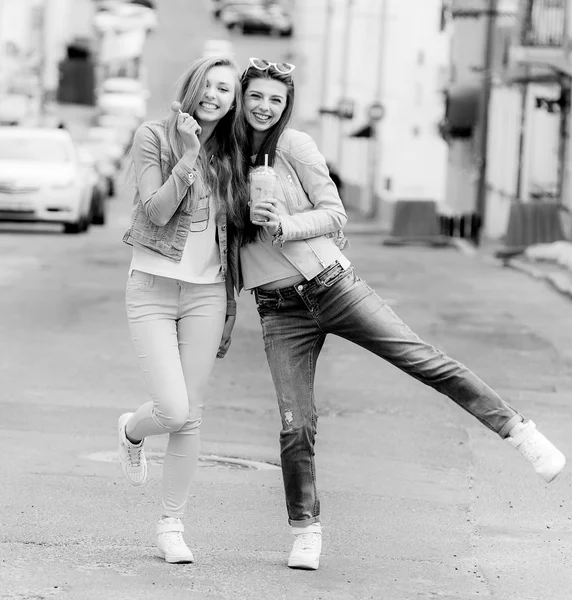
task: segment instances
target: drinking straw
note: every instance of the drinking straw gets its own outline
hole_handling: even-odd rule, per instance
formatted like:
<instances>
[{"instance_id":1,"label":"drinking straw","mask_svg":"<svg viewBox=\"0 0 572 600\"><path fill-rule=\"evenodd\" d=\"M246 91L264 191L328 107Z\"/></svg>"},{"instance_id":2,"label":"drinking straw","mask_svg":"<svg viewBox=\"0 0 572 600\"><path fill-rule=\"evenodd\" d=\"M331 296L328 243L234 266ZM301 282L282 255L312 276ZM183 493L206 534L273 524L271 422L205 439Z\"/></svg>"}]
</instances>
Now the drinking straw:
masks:
<instances>
[{"instance_id":1,"label":"drinking straw","mask_svg":"<svg viewBox=\"0 0 572 600\"><path fill-rule=\"evenodd\" d=\"M268 154L265 154L265 168L268 168Z\"/></svg>"}]
</instances>

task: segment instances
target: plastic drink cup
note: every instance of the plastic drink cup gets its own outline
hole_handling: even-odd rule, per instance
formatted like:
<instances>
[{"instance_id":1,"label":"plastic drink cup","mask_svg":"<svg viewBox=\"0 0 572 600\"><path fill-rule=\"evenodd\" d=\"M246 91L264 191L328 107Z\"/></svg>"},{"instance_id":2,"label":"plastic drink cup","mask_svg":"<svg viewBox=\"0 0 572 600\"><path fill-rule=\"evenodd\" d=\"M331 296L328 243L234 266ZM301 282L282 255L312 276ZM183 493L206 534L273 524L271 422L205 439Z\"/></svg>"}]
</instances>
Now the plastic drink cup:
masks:
<instances>
[{"instance_id":1,"label":"plastic drink cup","mask_svg":"<svg viewBox=\"0 0 572 600\"><path fill-rule=\"evenodd\" d=\"M274 196L274 191L277 180L277 175L274 169L268 166L260 166L251 170L249 178L250 180L250 221L256 221L256 217L254 214L259 202Z\"/></svg>"}]
</instances>

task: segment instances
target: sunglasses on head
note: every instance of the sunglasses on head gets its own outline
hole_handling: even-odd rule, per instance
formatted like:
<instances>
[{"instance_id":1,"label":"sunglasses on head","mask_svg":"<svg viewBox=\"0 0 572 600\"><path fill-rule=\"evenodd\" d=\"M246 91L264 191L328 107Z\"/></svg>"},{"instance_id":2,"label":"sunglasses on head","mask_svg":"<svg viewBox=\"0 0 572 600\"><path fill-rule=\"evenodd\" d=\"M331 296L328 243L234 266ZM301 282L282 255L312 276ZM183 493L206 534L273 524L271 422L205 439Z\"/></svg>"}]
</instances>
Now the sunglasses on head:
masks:
<instances>
[{"instance_id":1,"label":"sunglasses on head","mask_svg":"<svg viewBox=\"0 0 572 600\"><path fill-rule=\"evenodd\" d=\"M249 62L250 66L262 71L268 70L271 66L279 73L285 75L290 74L296 67L292 64L284 62L276 63L268 61L263 59L250 57Z\"/></svg>"}]
</instances>

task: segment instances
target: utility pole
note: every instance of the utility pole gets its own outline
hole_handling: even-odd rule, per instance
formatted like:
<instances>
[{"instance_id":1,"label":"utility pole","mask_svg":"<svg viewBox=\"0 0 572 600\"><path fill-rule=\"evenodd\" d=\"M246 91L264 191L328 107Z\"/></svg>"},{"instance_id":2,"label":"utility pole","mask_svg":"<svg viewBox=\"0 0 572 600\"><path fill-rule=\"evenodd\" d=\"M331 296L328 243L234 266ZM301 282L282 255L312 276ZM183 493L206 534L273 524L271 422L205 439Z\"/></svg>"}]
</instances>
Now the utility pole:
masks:
<instances>
[{"instance_id":1,"label":"utility pole","mask_svg":"<svg viewBox=\"0 0 572 600\"><path fill-rule=\"evenodd\" d=\"M557 201L561 204L566 204L569 200L571 179L570 172L570 150L569 146L570 142L570 124L571 102L572 91L571 86L571 78L569 73L560 73L559 77L561 90L560 101L560 118L558 160L559 165L558 180ZM569 64L571 55L569 38L570 28L569 24L570 12L570 0L566 0L564 5L563 46L565 65Z\"/></svg>"},{"instance_id":2,"label":"utility pole","mask_svg":"<svg viewBox=\"0 0 572 600\"><path fill-rule=\"evenodd\" d=\"M348 76L351 46L350 47L352 25L351 18L353 0L346 0L344 20L344 30L345 34L343 39L341 69L341 74L340 99L343 101L347 100ZM343 156L344 120L340 116L338 119L338 134L337 161L336 167L341 174Z\"/></svg>"},{"instance_id":3,"label":"utility pole","mask_svg":"<svg viewBox=\"0 0 572 600\"><path fill-rule=\"evenodd\" d=\"M479 176L476 203L476 210L479 220L478 226L473 229L473 240L476 246L480 245L483 231L485 224L487 197L487 155L490 99L492 90L494 49L494 37L497 13L498 0L489 0L487 15L487 26L485 44L486 44L479 119L479 139L478 144L479 158L478 162L479 170Z\"/></svg>"}]
</instances>

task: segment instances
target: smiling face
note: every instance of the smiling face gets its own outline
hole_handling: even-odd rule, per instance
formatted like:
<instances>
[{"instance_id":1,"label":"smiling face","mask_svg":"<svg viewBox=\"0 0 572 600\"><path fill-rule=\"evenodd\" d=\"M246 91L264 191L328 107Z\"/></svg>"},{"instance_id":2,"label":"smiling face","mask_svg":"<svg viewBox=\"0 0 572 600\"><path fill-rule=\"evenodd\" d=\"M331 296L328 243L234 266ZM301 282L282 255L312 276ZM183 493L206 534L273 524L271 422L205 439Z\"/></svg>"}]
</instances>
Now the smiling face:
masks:
<instances>
[{"instance_id":1,"label":"smiling face","mask_svg":"<svg viewBox=\"0 0 572 600\"><path fill-rule=\"evenodd\" d=\"M287 106L288 89L286 85L280 81L272 79L260 78L256 78L249 82L244 94L244 107L246 119L249 125L256 131L262 133L269 131L272 127L278 123Z\"/></svg>"},{"instance_id":2,"label":"smiling face","mask_svg":"<svg viewBox=\"0 0 572 600\"><path fill-rule=\"evenodd\" d=\"M200 123L211 123L220 121L229 111L235 98L236 88L236 76L233 70L227 66L215 66L208 71L207 76L206 87L202 95L197 108L194 114L195 119Z\"/></svg>"}]
</instances>

